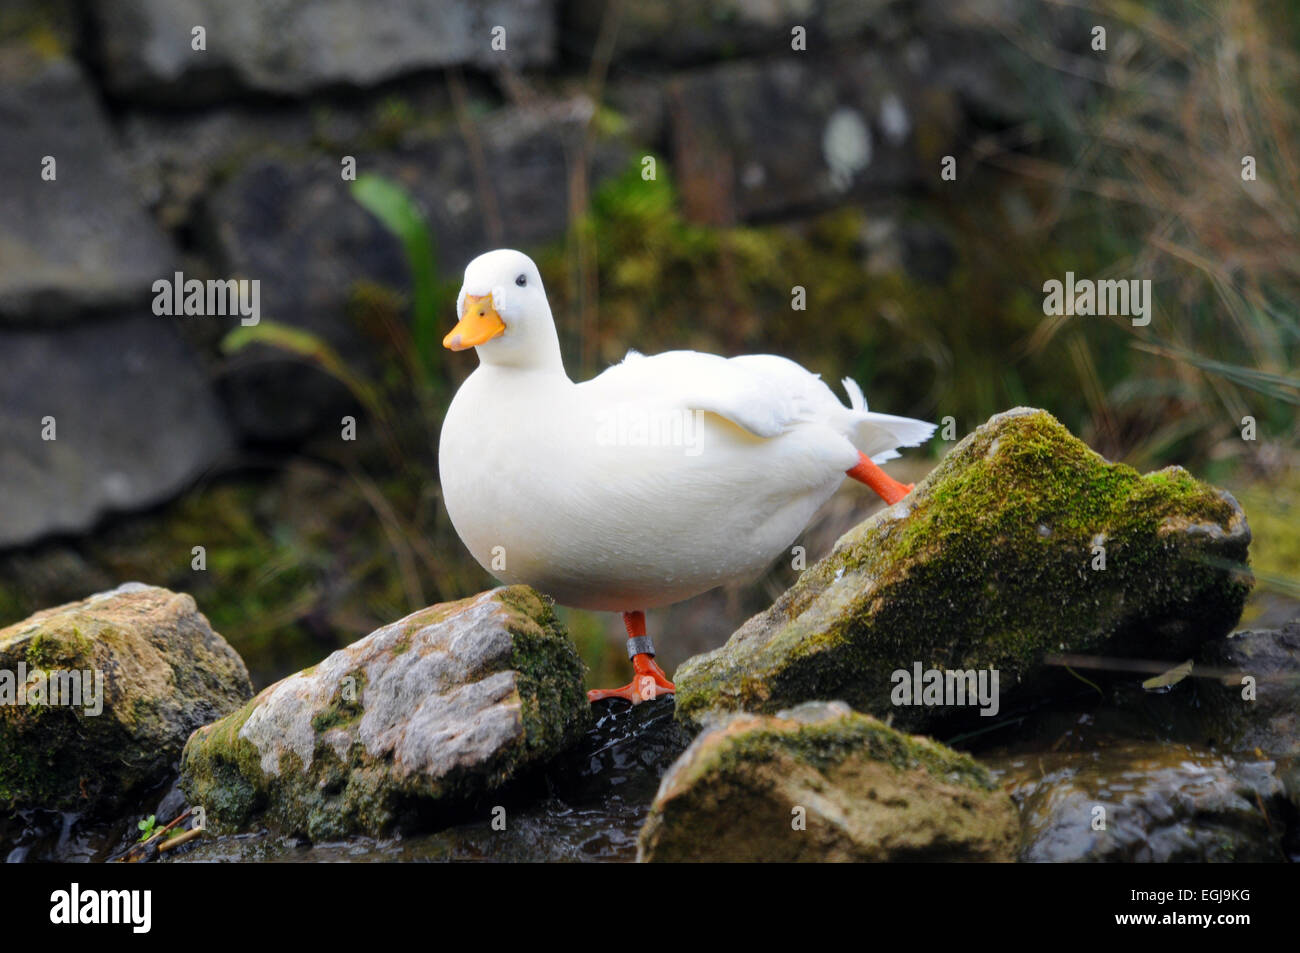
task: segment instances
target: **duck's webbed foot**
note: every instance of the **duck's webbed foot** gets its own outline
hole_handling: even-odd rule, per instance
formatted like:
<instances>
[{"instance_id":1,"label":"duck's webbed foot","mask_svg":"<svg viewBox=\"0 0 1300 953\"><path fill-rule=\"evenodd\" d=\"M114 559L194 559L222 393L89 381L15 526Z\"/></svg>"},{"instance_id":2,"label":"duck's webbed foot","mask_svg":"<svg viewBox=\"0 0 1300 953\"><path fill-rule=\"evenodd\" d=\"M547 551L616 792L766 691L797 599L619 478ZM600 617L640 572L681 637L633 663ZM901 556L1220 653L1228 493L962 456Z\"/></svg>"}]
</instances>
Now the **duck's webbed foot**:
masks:
<instances>
[{"instance_id":1,"label":"duck's webbed foot","mask_svg":"<svg viewBox=\"0 0 1300 953\"><path fill-rule=\"evenodd\" d=\"M645 632L645 622L644 611L624 612L624 620L628 633L628 650L635 673L632 681L620 688L590 690L587 694L589 702L610 698L621 698L634 704L675 692L675 687L655 661L653 644Z\"/></svg>"}]
</instances>

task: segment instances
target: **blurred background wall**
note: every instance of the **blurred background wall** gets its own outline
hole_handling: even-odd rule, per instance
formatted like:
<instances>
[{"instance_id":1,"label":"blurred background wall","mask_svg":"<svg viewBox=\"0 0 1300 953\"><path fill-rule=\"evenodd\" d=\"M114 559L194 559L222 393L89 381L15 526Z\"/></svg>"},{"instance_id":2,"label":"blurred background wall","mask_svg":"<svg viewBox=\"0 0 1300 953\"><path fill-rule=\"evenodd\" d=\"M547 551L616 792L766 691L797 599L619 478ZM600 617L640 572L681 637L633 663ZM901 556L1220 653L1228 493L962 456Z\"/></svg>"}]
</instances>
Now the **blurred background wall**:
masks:
<instances>
[{"instance_id":1,"label":"blurred background wall","mask_svg":"<svg viewBox=\"0 0 1300 953\"><path fill-rule=\"evenodd\" d=\"M6 0L0 15L0 624L132 578L190 592L264 683L429 602L463 597L491 584L455 539L439 501L435 446L443 408L475 359L440 351L463 266L477 252L505 245L527 250L541 265L573 378L590 376L635 348L784 353L833 381L853 375L877 409L953 422L950 435L897 465L909 480L989 414L1020 403L1046 407L1103 453L1145 469L1178 462L1240 494L1256 531L1257 615L1292 614L1300 594L1300 484L1296 476L1300 156L1296 55L1300 15L1292 3L1240 0L1216 3L1020 0L719 0L394 0ZM779 565L754 585L710 594L652 618L669 665L718 642L795 578L795 566ZM1067 276L1153 280L1154 320L1044 316L1042 284ZM186 277L258 280L262 322L242 329L237 317L157 317L152 284L179 271ZM617 619L565 614L598 682L623 663ZM803 538L809 564L873 504L856 486L841 492ZM1257 421L1256 440L1242 439L1244 417Z\"/></svg>"}]
</instances>

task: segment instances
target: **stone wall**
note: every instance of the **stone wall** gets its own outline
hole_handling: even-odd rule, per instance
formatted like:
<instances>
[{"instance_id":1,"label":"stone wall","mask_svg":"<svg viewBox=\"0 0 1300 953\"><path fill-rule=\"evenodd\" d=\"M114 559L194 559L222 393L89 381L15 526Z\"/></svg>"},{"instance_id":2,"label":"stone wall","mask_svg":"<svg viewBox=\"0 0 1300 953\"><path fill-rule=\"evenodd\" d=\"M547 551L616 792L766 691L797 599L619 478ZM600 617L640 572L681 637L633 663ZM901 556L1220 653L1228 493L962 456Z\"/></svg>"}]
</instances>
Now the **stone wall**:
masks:
<instances>
[{"instance_id":1,"label":"stone wall","mask_svg":"<svg viewBox=\"0 0 1300 953\"><path fill-rule=\"evenodd\" d=\"M784 221L914 188L983 126L1005 125L1023 114L1028 96L993 52L991 19L1039 7L1031 2L786 0L702 4L681 0L621 4L613 33L610 0L397 0L378 4L347 0L9 0L0 14L0 549L87 530L106 514L157 505L199 477L234 465L241 447L291 447L349 404L346 392L326 376L267 351L248 361L227 361L216 345L238 318L163 318L152 313L152 283L181 269L186 277L259 279L262 316L310 330L348 355L372 348L349 317L350 296L361 281L405 289L408 277L396 240L352 199L339 171L343 155L408 187L433 223L440 271L452 278L472 255L499 244L531 248L563 238L570 224L573 164L585 154L592 186L652 154L672 171L689 218L711 224ZM594 50L612 53L599 108L590 95ZM806 29L806 49L792 49L793 29ZM495 28L503 26L506 50L492 49ZM194 27L204 27L204 50L193 49Z\"/></svg>"}]
</instances>

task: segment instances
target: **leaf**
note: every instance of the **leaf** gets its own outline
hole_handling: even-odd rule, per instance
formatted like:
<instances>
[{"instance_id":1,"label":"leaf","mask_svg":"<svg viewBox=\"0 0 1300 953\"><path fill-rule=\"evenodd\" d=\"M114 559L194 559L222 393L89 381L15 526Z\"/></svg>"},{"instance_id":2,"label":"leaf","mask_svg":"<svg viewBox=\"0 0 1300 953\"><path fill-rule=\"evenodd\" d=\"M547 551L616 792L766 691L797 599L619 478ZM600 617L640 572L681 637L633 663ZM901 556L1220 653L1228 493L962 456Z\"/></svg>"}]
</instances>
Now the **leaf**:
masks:
<instances>
[{"instance_id":1,"label":"leaf","mask_svg":"<svg viewBox=\"0 0 1300 953\"><path fill-rule=\"evenodd\" d=\"M1134 344L1135 348L1185 363L1266 395L1279 401L1300 405L1300 379L1263 371L1243 365L1233 364L1208 358L1177 347L1143 342Z\"/></svg>"},{"instance_id":2,"label":"leaf","mask_svg":"<svg viewBox=\"0 0 1300 953\"><path fill-rule=\"evenodd\" d=\"M345 385L369 411L377 417L382 417L382 405L373 389L364 379L353 373L331 345L312 332L269 320L262 320L258 324L238 327L230 331L221 342L223 353L234 354L253 344L265 344L295 355L319 367Z\"/></svg>"},{"instance_id":3,"label":"leaf","mask_svg":"<svg viewBox=\"0 0 1300 953\"><path fill-rule=\"evenodd\" d=\"M1190 675L1194 666L1193 660L1189 659L1184 662L1160 675L1146 680L1141 684L1144 689L1150 691L1158 691L1170 688Z\"/></svg>"},{"instance_id":4,"label":"leaf","mask_svg":"<svg viewBox=\"0 0 1300 953\"><path fill-rule=\"evenodd\" d=\"M148 840L153 834L156 823L156 816L151 814L147 818L140 820L137 824L137 829L142 832L139 841L142 842Z\"/></svg>"},{"instance_id":5,"label":"leaf","mask_svg":"<svg viewBox=\"0 0 1300 953\"><path fill-rule=\"evenodd\" d=\"M366 409L379 428L380 437L395 459L401 459L401 452L393 434L388 406L377 389L353 371L329 343L312 332L263 318L258 324L238 327L230 331L221 342L221 350L227 354L234 354L254 344L262 344L282 350L318 367L344 385Z\"/></svg>"},{"instance_id":6,"label":"leaf","mask_svg":"<svg viewBox=\"0 0 1300 953\"><path fill-rule=\"evenodd\" d=\"M401 185L380 176L367 173L359 176L351 184L351 192L354 199L372 214L401 241L413 282L413 337L421 369L428 378L437 366L439 355L437 335L438 287L435 268L435 247L430 229L417 203Z\"/></svg>"}]
</instances>

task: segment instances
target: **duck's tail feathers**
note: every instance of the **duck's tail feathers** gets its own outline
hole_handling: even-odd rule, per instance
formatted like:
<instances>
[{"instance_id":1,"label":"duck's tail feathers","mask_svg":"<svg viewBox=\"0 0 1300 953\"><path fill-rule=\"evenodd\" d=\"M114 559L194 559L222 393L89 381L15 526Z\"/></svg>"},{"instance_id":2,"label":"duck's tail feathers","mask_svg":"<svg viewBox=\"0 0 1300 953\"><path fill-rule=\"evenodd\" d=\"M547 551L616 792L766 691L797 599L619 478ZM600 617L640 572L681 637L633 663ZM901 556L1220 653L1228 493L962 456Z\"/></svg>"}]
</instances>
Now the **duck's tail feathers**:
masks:
<instances>
[{"instance_id":1,"label":"duck's tail feathers","mask_svg":"<svg viewBox=\"0 0 1300 953\"><path fill-rule=\"evenodd\" d=\"M851 378L845 377L841 382L848 395L851 409L857 411L865 411L868 409L864 394L857 382Z\"/></svg>"},{"instance_id":2,"label":"duck's tail feathers","mask_svg":"<svg viewBox=\"0 0 1300 953\"><path fill-rule=\"evenodd\" d=\"M869 412L861 387L852 378L845 378L842 383L849 398L850 408L854 412L853 432L848 436L856 448L878 464L899 456L895 448L917 446L929 440L937 428L935 424L915 419L892 415Z\"/></svg>"}]
</instances>

